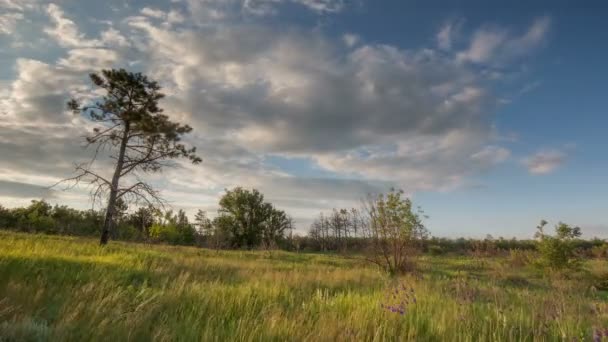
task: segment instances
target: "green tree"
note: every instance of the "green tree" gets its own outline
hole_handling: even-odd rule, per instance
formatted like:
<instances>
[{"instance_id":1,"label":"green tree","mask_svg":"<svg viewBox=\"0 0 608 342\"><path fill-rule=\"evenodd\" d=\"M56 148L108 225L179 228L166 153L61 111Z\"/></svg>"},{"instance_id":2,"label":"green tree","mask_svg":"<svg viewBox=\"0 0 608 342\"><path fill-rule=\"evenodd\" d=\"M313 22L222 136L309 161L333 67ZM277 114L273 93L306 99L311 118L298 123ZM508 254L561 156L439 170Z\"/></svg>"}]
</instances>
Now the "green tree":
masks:
<instances>
[{"instance_id":1,"label":"green tree","mask_svg":"<svg viewBox=\"0 0 608 342\"><path fill-rule=\"evenodd\" d=\"M422 212L414 210L412 202L409 198L403 198L403 191L393 189L388 193L369 198L366 204L367 222L366 230L370 243L370 254L367 260L380 266L391 274L399 273L408 271L413 264L411 258L414 251L418 248L417 243L428 236L428 232L422 222Z\"/></svg>"},{"instance_id":2,"label":"green tree","mask_svg":"<svg viewBox=\"0 0 608 342\"><path fill-rule=\"evenodd\" d=\"M266 221L263 226L262 233L262 240L263 246L267 249L276 248L277 244L279 240L283 239L287 230L292 229L293 225L293 220L283 211L272 208Z\"/></svg>"},{"instance_id":3,"label":"green tree","mask_svg":"<svg viewBox=\"0 0 608 342\"><path fill-rule=\"evenodd\" d=\"M169 165L168 160L181 157L186 158L195 164L202 161L195 153L195 148L188 148L181 142L181 138L192 130L190 126L172 122L158 105L159 100L164 97L158 84L140 73L132 73L120 68L120 70L104 70L99 74L90 74L90 78L94 85L102 89L104 93L100 100L82 105L75 99L68 102L68 106L75 114L80 114L94 122L99 124L86 139L88 146L95 146L94 156L90 163L81 164L76 167L77 175L69 179L77 184L82 181L92 186L92 195L95 201L107 194L106 212L100 240L100 244L105 245L108 241L111 230L115 227L117 210L116 206L118 199L147 202L149 205L163 203L158 191L138 177L138 173L156 172ZM114 172L108 177L93 169L93 163L98 156L98 152L105 149L111 150L110 157L114 163Z\"/></svg>"},{"instance_id":4,"label":"green tree","mask_svg":"<svg viewBox=\"0 0 608 342\"><path fill-rule=\"evenodd\" d=\"M149 236L149 231L150 227L154 224L154 220L155 216L158 216L157 211L158 210L151 206L146 206L144 207L139 207L136 211L129 215L127 220L129 224L136 228L141 234L144 238Z\"/></svg>"},{"instance_id":5,"label":"green tree","mask_svg":"<svg viewBox=\"0 0 608 342\"><path fill-rule=\"evenodd\" d=\"M230 237L232 246L238 248L254 248L259 246L263 243L268 246L274 243L280 238L282 238L291 221L285 213L274 208L271 204L264 201L264 197L257 189L249 190L238 187L231 190L226 190L226 194L220 199L219 219L216 220L220 228Z\"/></svg>"},{"instance_id":6,"label":"green tree","mask_svg":"<svg viewBox=\"0 0 608 342\"><path fill-rule=\"evenodd\" d=\"M195 225L197 228L200 234L207 237L212 235L213 233L213 227L212 222L208 217L206 212L202 210L199 209L195 215Z\"/></svg>"},{"instance_id":7,"label":"green tree","mask_svg":"<svg viewBox=\"0 0 608 342\"><path fill-rule=\"evenodd\" d=\"M537 227L537 231L535 235L537 239L537 246L540 256L537 264L542 267L557 271L565 269L577 269L580 265L581 259L576 253L574 240L582 235L580 227L574 227L560 221L555 227L555 236L544 233L544 227L549 223L543 219Z\"/></svg>"}]
</instances>

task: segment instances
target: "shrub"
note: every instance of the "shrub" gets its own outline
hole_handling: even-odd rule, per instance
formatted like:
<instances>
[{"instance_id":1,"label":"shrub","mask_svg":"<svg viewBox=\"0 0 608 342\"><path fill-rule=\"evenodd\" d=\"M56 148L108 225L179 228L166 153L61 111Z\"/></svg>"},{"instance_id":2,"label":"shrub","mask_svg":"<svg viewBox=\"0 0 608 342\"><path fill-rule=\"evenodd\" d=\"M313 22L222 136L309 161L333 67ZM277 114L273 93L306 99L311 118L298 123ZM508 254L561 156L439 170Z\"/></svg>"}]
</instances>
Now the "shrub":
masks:
<instances>
[{"instance_id":1,"label":"shrub","mask_svg":"<svg viewBox=\"0 0 608 342\"><path fill-rule=\"evenodd\" d=\"M592 247L591 252L592 255L596 258L600 259L604 258L608 258L608 243L604 243L603 245L597 246Z\"/></svg>"},{"instance_id":2,"label":"shrub","mask_svg":"<svg viewBox=\"0 0 608 342\"><path fill-rule=\"evenodd\" d=\"M538 231L536 235L538 242L537 247L540 256L536 262L539 267L546 268L556 271L567 269L578 269L581 264L581 259L575 250L576 246L572 241L581 235L581 231L579 227L573 227L561 222L555 226L555 236L544 234L544 226L548 223L543 219L537 229Z\"/></svg>"},{"instance_id":3,"label":"shrub","mask_svg":"<svg viewBox=\"0 0 608 342\"><path fill-rule=\"evenodd\" d=\"M533 252L519 249L509 250L509 254L507 262L510 266L517 267L522 267L531 264L534 259L534 255Z\"/></svg>"},{"instance_id":4,"label":"shrub","mask_svg":"<svg viewBox=\"0 0 608 342\"><path fill-rule=\"evenodd\" d=\"M161 242L166 242L172 244L177 244L181 241L179 232L176 226L172 224L154 224L150 229L150 236L154 241Z\"/></svg>"},{"instance_id":5,"label":"shrub","mask_svg":"<svg viewBox=\"0 0 608 342\"><path fill-rule=\"evenodd\" d=\"M398 273L407 273L415 270L415 257L423 239L427 238L428 232L422 222L422 214L420 210L416 211L411 200L403 197L404 191L392 189L387 195L382 194L368 199L365 210L367 217L366 234L370 239L369 256L367 260L376 264L386 270L389 274L394 275Z\"/></svg>"},{"instance_id":6,"label":"shrub","mask_svg":"<svg viewBox=\"0 0 608 342\"><path fill-rule=\"evenodd\" d=\"M430 255L437 256L445 254L445 253L442 247L438 245L430 245L428 248L428 252Z\"/></svg>"}]
</instances>

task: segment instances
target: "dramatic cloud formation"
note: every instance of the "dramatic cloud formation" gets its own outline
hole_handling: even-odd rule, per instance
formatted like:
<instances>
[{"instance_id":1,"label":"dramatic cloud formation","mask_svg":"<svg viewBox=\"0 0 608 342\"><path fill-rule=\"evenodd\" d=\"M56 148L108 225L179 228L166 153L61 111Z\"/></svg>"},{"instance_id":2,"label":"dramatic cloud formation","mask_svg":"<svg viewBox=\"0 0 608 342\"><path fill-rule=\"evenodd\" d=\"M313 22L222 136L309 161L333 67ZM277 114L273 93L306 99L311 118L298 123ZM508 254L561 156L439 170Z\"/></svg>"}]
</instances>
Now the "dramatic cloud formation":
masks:
<instances>
[{"instance_id":1,"label":"dramatic cloud formation","mask_svg":"<svg viewBox=\"0 0 608 342\"><path fill-rule=\"evenodd\" d=\"M238 185L256 187L302 219L321 209L356 202L363 195L397 185L409 191L450 189L467 184L468 178L508 160L512 152L498 140L493 115L499 102L488 74L492 68L524 55L541 46L551 24L548 17L537 18L521 35L512 35L507 29L489 25L473 32L467 49L459 50L457 40L467 41L462 30L463 20L449 22L436 34L438 49L405 49L388 44L370 43L351 31L335 37L320 30L297 26L281 29L265 23L266 16L279 16L282 6L298 6L320 16L346 11L347 2L336 0L181 0L162 8L151 5L118 13L85 29L62 5L2 0L0 5L12 12L0 17L0 34L12 32L30 11L46 18L40 32L59 53L46 59L19 58L14 61L15 76L0 93L0 174L4 184L10 184L10 196L24 198L70 173L72 163L86 160L88 153L79 146L80 138L90 128L88 122L65 111L65 102L69 97L84 98L95 96L85 75L102 68L127 67L147 73L163 85L167 96L162 105L176 119L190 123L196 131L189 141L198 147L205 162L200 166L185 165L152 177L175 205L192 210L198 207L212 208L223 188ZM532 173L547 173L561 163L563 157L544 153L525 161ZM311 171L307 174L274 164L271 159L303 161ZM16 196L21 183L23 191Z\"/></svg>"}]
</instances>

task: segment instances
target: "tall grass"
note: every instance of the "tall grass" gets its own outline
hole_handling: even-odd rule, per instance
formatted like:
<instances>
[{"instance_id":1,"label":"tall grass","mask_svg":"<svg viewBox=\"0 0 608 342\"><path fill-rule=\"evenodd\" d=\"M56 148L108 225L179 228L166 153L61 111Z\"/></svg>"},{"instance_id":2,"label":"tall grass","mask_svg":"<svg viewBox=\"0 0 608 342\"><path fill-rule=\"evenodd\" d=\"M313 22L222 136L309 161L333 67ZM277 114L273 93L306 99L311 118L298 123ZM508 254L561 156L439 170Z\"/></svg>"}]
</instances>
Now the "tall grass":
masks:
<instances>
[{"instance_id":1,"label":"tall grass","mask_svg":"<svg viewBox=\"0 0 608 342\"><path fill-rule=\"evenodd\" d=\"M296 340L321 341L385 340L446 341L475 341L520 340L527 341L591 339L595 330L608 327L608 295L592 288L593 276L608 268L607 261L588 263L586 272L567 278L548 277L523 267L515 268L501 259L476 260L471 258L425 257L421 262L421 275L390 279L373 267L357 260L328 255L279 252L213 251L193 248L114 243L101 249L94 240L0 232L0 340L67 341L125 340L192 341L273 341ZM405 284L415 292L416 303L407 303L404 314L382 309L388 292L399 284Z\"/></svg>"}]
</instances>

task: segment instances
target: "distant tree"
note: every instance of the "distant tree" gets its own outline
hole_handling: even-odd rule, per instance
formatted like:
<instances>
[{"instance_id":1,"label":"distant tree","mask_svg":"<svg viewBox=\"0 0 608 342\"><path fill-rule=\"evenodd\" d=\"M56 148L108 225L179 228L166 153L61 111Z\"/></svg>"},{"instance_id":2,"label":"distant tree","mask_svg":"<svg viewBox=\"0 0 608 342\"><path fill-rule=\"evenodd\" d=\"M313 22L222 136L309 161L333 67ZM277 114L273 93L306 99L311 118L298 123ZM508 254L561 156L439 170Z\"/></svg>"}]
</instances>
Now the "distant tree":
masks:
<instances>
[{"instance_id":1,"label":"distant tree","mask_svg":"<svg viewBox=\"0 0 608 342\"><path fill-rule=\"evenodd\" d=\"M134 212L129 215L128 222L134 227L139 230L142 236L147 237L149 236L149 229L154 223L154 219L158 214L158 210L151 206L146 206L144 207L140 207Z\"/></svg>"},{"instance_id":2,"label":"distant tree","mask_svg":"<svg viewBox=\"0 0 608 342\"><path fill-rule=\"evenodd\" d=\"M0 228L15 228L16 222L16 220L11 210L0 205Z\"/></svg>"},{"instance_id":3,"label":"distant tree","mask_svg":"<svg viewBox=\"0 0 608 342\"><path fill-rule=\"evenodd\" d=\"M191 245L195 243L196 237L196 230L194 226L188 222L189 220L184 211L180 209L176 216L176 227L180 237L179 244Z\"/></svg>"},{"instance_id":4,"label":"distant tree","mask_svg":"<svg viewBox=\"0 0 608 342\"><path fill-rule=\"evenodd\" d=\"M262 245L269 246L284 236L285 231L291 223L290 218L282 211L275 209L271 204L264 201L264 197L257 189L249 190L238 187L231 190L226 190L226 194L220 199L219 217L216 221L220 228L226 235L230 237L232 246L239 248L253 248Z\"/></svg>"},{"instance_id":5,"label":"distant tree","mask_svg":"<svg viewBox=\"0 0 608 342\"><path fill-rule=\"evenodd\" d=\"M164 97L157 82L151 80L140 73L132 73L120 68L120 70L104 70L99 74L90 74L90 78L94 85L102 89L104 93L100 100L82 105L75 99L69 101L68 106L74 113L82 115L92 121L99 124L86 139L88 146L95 146L94 155L91 162L76 166L76 176L66 179L77 184L82 181L92 186L91 193L95 202L108 194L105 218L101 233L100 244L105 245L108 241L111 231L116 223L117 201L121 199L125 201L143 201L150 205L163 204L158 191L139 177L139 173L157 172L169 164L168 160L181 157L186 158L195 164L202 161L195 153L195 148L188 148L181 142L181 138L192 130L190 126L172 122L158 105L159 100ZM100 152L110 150L110 157L114 163L114 170L110 178L100 172L93 169L93 163Z\"/></svg>"},{"instance_id":6,"label":"distant tree","mask_svg":"<svg viewBox=\"0 0 608 342\"><path fill-rule=\"evenodd\" d=\"M217 230L212 221L207 215L205 211L199 209L195 215L194 220L194 226L196 227L199 247L200 246L211 248L216 248L217 241L220 237Z\"/></svg>"},{"instance_id":7,"label":"distant tree","mask_svg":"<svg viewBox=\"0 0 608 342\"><path fill-rule=\"evenodd\" d=\"M370 242L370 250L367 260L377 264L391 274L401 273L409 271L412 264L412 254L419 247L418 243L429 234L422 222L422 213L414 209L411 200L403 197L403 190L391 190L387 195L382 194L368 199L365 210L368 216L366 229L368 238Z\"/></svg>"},{"instance_id":8,"label":"distant tree","mask_svg":"<svg viewBox=\"0 0 608 342\"><path fill-rule=\"evenodd\" d=\"M277 242L285 236L286 231L292 229L293 225L293 219L287 215L284 211L278 210L274 208L271 208L270 213L264 224L262 228L262 242L265 249L273 249L277 247Z\"/></svg>"}]
</instances>

